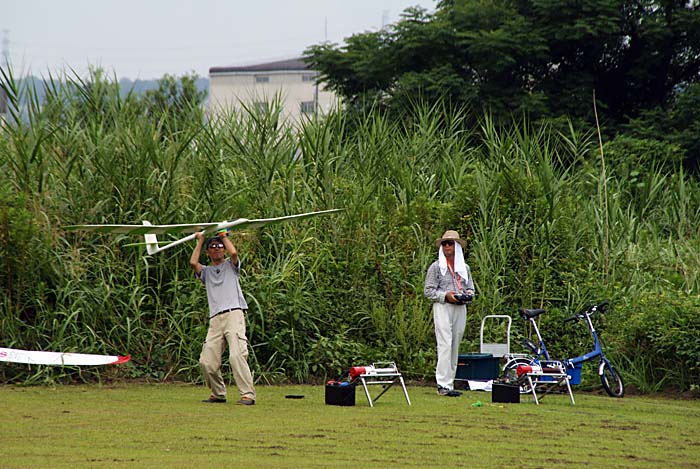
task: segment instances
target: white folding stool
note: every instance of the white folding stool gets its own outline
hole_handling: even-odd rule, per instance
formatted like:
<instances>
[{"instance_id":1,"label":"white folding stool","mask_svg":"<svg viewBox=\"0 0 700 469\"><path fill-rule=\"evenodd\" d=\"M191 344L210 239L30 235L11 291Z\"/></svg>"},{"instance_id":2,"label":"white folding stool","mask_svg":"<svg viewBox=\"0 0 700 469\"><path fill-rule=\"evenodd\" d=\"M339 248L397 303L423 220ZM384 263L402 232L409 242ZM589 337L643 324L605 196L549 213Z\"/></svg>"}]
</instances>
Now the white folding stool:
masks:
<instances>
[{"instance_id":1,"label":"white folding stool","mask_svg":"<svg viewBox=\"0 0 700 469\"><path fill-rule=\"evenodd\" d=\"M365 370L353 377L355 382L361 382L370 407L373 407L373 400L370 395L368 388L369 385L383 385L383 390L374 399L375 402L398 381L402 388L406 400L409 406L411 404L402 375L398 370L395 362L378 362L366 367L355 367L351 368L351 374L353 369Z\"/></svg>"},{"instance_id":2,"label":"white folding stool","mask_svg":"<svg viewBox=\"0 0 700 469\"><path fill-rule=\"evenodd\" d=\"M538 387L540 390L540 399L557 387L565 386L569 395L571 404L575 405L574 399L569 380L570 380L565 367L561 362L551 362L544 363L540 369L524 373L518 377L518 385L528 387L528 392L532 393L535 403L539 406L538 391Z\"/></svg>"}]
</instances>

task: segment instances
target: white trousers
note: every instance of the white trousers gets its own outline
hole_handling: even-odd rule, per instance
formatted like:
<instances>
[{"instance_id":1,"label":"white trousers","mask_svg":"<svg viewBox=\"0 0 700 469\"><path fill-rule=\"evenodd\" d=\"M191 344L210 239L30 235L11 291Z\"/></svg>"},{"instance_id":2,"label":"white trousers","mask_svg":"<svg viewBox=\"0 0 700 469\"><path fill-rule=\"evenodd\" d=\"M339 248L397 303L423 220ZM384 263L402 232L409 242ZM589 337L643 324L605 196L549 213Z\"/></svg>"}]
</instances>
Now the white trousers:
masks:
<instances>
[{"instance_id":1,"label":"white trousers","mask_svg":"<svg viewBox=\"0 0 700 469\"><path fill-rule=\"evenodd\" d=\"M466 327L466 305L456 305L449 303L433 303L433 311L437 349L437 355L436 378L437 385L451 390L454 389L454 380L456 373L458 362L459 347Z\"/></svg>"}]
</instances>

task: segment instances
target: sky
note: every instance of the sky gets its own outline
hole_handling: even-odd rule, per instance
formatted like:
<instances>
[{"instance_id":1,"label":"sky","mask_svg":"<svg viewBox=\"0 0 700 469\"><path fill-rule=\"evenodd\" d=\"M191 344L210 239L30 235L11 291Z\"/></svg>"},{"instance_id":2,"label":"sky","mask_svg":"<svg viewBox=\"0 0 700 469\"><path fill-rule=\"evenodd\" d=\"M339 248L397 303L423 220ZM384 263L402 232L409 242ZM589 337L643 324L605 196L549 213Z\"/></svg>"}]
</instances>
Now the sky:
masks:
<instances>
[{"instance_id":1,"label":"sky","mask_svg":"<svg viewBox=\"0 0 700 469\"><path fill-rule=\"evenodd\" d=\"M7 56L15 76L59 74L73 70L84 77L90 67L99 67L120 79L157 79L166 74L178 76L193 72L206 78L210 67L249 65L299 57L308 46L328 41L342 45L345 38L357 33L377 30L386 24L395 23L407 7L419 6L433 13L437 0L120 0L0 0L0 40L2 44L1 64L5 64Z\"/></svg>"}]
</instances>

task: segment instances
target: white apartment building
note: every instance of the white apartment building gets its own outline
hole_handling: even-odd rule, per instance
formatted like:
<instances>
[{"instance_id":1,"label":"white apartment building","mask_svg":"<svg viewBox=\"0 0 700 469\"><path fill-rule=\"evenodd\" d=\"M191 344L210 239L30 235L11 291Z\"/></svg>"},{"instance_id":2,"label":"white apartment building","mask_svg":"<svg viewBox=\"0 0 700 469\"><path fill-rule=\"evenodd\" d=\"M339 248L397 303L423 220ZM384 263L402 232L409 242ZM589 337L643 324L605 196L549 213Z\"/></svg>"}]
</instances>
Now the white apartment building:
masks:
<instances>
[{"instance_id":1,"label":"white apartment building","mask_svg":"<svg viewBox=\"0 0 700 469\"><path fill-rule=\"evenodd\" d=\"M248 106L266 107L279 95L283 104L282 117L289 121L298 121L302 114L326 113L336 106L337 100L335 94L316 84L317 72L310 70L308 65L300 59L286 60L247 66L213 67L209 69L209 112L213 114L241 109L241 101Z\"/></svg>"}]
</instances>

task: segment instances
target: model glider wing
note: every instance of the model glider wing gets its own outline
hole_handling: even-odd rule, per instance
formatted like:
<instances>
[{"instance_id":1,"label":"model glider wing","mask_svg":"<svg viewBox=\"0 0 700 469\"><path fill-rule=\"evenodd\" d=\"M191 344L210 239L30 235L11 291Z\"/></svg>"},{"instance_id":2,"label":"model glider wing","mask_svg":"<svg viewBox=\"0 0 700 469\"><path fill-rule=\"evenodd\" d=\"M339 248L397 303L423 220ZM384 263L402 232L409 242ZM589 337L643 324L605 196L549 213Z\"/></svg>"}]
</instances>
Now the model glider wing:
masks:
<instances>
[{"instance_id":1,"label":"model glider wing","mask_svg":"<svg viewBox=\"0 0 700 469\"><path fill-rule=\"evenodd\" d=\"M112 233L134 235L159 234L175 234L192 233L211 230L217 227L219 223L180 224L160 225L152 225L147 223L140 225L110 224L96 225L71 225L64 228L69 231L86 231L98 233Z\"/></svg>"},{"instance_id":2,"label":"model glider wing","mask_svg":"<svg viewBox=\"0 0 700 469\"><path fill-rule=\"evenodd\" d=\"M239 219L235 221L222 223L222 225L229 225L224 227L233 230L252 229L264 226L268 224L289 221L289 220L300 219L337 212L343 209L332 209L329 210L305 213L274 218L258 219Z\"/></svg>"},{"instance_id":3,"label":"model glider wing","mask_svg":"<svg viewBox=\"0 0 700 469\"><path fill-rule=\"evenodd\" d=\"M68 366L84 366L97 365L118 364L127 363L130 359L130 355L124 356L95 355L91 354L68 353L39 351L33 351L5 348L0 348L0 361L18 363L41 365Z\"/></svg>"},{"instance_id":4,"label":"model glider wing","mask_svg":"<svg viewBox=\"0 0 700 469\"><path fill-rule=\"evenodd\" d=\"M64 229L71 231L86 231L100 233L117 233L144 236L148 254L154 254L194 239L197 232L202 232L209 234L224 230L233 230L254 229L268 224L293 220L334 213L341 211L343 209L332 209L328 210L272 218L256 219L239 218L233 221L225 221L217 223L154 225L144 220L142 225L120 225L116 224L96 225L71 225ZM189 235L161 246L156 237L159 234L177 234L192 233Z\"/></svg>"}]
</instances>

